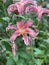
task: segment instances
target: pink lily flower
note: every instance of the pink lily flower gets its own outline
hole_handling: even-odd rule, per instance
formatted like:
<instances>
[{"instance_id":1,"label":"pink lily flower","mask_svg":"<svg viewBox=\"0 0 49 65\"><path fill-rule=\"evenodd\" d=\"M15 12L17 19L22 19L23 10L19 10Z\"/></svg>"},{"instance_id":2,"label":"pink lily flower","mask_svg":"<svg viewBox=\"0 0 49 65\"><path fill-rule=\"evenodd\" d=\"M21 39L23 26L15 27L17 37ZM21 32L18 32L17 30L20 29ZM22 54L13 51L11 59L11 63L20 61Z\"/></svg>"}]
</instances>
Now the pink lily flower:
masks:
<instances>
[{"instance_id":1,"label":"pink lily flower","mask_svg":"<svg viewBox=\"0 0 49 65\"><path fill-rule=\"evenodd\" d=\"M7 9L9 17L13 11L14 12L20 15L22 15L24 11L24 9L20 2L17 2L17 3L9 5L8 9Z\"/></svg>"},{"instance_id":2,"label":"pink lily flower","mask_svg":"<svg viewBox=\"0 0 49 65\"><path fill-rule=\"evenodd\" d=\"M12 50L14 57L16 54L17 47L15 43L13 43L12 46Z\"/></svg>"},{"instance_id":3,"label":"pink lily flower","mask_svg":"<svg viewBox=\"0 0 49 65\"><path fill-rule=\"evenodd\" d=\"M12 12L14 12L20 15L22 15L23 14L25 9L28 4L32 4L36 5L35 1L29 0L22 0L19 2L17 2L14 4L9 5L8 9L7 9L9 16L10 16Z\"/></svg>"},{"instance_id":4,"label":"pink lily flower","mask_svg":"<svg viewBox=\"0 0 49 65\"><path fill-rule=\"evenodd\" d=\"M15 5L16 4L12 4L8 7L7 11L9 16L10 16L12 12L13 12L17 9Z\"/></svg>"},{"instance_id":5,"label":"pink lily flower","mask_svg":"<svg viewBox=\"0 0 49 65\"><path fill-rule=\"evenodd\" d=\"M45 8L43 8L40 6L31 6L33 5L29 6L26 8L26 13L29 14L30 14L31 11L35 11L33 12L37 13L38 17L38 20L40 20L43 14L48 14L49 16L49 10Z\"/></svg>"},{"instance_id":6,"label":"pink lily flower","mask_svg":"<svg viewBox=\"0 0 49 65\"><path fill-rule=\"evenodd\" d=\"M28 45L30 45L31 38L35 38L37 36L38 32L34 30L33 30L30 28L29 27L33 24L31 20L28 20L25 24L23 21L17 22L17 27L9 26L6 28L7 30L12 29L16 30L13 35L12 35L10 39L12 43L13 42L14 42L17 37L21 35L22 35L22 39L23 39L25 44ZM29 34L29 36L26 35Z\"/></svg>"}]
</instances>

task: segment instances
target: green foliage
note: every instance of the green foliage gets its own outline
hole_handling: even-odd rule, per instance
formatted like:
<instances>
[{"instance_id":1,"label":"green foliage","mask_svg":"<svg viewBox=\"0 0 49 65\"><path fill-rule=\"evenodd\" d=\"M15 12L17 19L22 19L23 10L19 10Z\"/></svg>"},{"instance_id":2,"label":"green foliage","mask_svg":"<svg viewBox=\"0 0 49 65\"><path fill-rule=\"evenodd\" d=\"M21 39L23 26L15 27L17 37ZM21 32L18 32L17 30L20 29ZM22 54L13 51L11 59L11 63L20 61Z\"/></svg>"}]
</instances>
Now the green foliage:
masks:
<instances>
[{"instance_id":1,"label":"green foliage","mask_svg":"<svg viewBox=\"0 0 49 65\"><path fill-rule=\"evenodd\" d=\"M45 15L44 14L41 20L42 21L38 21L37 19L37 15L35 14L34 13L34 12L30 14L32 15L29 16L25 14L21 16L19 15L14 14L12 17L8 17L7 11L7 7L12 3L13 3L13 0L6 0L5 4L3 1L4 0L0 0L0 65L49 65L49 16ZM9 25L14 24L15 25L17 21L23 20L26 21L30 19L32 19L35 25L38 27L39 33L36 39L34 40L32 40L32 42L31 46L26 46L22 40L22 37L21 36L16 39L15 42L18 48L17 49L16 56L13 56L11 48L12 43L10 41L10 39L9 39L13 32L12 30L8 32L6 31L6 27ZM49 4L49 0L37 0L37 3L43 7L45 7L49 9L47 6ZM42 4L43 2L44 4L45 5Z\"/></svg>"}]
</instances>

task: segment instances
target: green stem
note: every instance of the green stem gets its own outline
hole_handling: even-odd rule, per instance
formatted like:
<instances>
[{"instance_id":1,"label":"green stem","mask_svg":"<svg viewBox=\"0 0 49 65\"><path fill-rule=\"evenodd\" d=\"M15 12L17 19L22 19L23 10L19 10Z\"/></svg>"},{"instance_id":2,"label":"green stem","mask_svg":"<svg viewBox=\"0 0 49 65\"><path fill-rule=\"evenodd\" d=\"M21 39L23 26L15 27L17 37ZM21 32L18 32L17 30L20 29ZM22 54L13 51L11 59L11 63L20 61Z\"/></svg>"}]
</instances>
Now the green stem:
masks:
<instances>
[{"instance_id":1,"label":"green stem","mask_svg":"<svg viewBox=\"0 0 49 65\"><path fill-rule=\"evenodd\" d=\"M5 17L6 15L7 17L7 15L4 3L2 5Z\"/></svg>"},{"instance_id":2,"label":"green stem","mask_svg":"<svg viewBox=\"0 0 49 65\"><path fill-rule=\"evenodd\" d=\"M34 46L33 47L31 43L31 53L33 64L34 65L35 63L34 54L33 50ZM34 40L33 39L33 41L34 41Z\"/></svg>"}]
</instances>

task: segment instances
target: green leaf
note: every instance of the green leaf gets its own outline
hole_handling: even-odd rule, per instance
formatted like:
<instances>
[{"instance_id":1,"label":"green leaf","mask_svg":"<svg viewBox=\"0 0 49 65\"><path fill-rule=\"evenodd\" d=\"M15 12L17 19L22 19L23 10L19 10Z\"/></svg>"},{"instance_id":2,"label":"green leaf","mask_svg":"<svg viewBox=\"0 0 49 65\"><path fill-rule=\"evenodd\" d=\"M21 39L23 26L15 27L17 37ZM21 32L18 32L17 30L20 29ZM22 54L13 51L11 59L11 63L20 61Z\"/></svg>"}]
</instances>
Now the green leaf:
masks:
<instances>
[{"instance_id":1,"label":"green leaf","mask_svg":"<svg viewBox=\"0 0 49 65\"><path fill-rule=\"evenodd\" d=\"M43 44L40 44L40 48L44 49L45 51L46 48L47 47Z\"/></svg>"},{"instance_id":2,"label":"green leaf","mask_svg":"<svg viewBox=\"0 0 49 65\"><path fill-rule=\"evenodd\" d=\"M4 19L0 18L0 22L3 22L3 20Z\"/></svg>"},{"instance_id":3,"label":"green leaf","mask_svg":"<svg viewBox=\"0 0 49 65\"><path fill-rule=\"evenodd\" d=\"M11 46L10 39L6 38L1 40L2 44L7 48L5 49L11 51Z\"/></svg>"},{"instance_id":4,"label":"green leaf","mask_svg":"<svg viewBox=\"0 0 49 65\"><path fill-rule=\"evenodd\" d=\"M43 40L47 43L49 43L49 38L47 40Z\"/></svg>"},{"instance_id":5,"label":"green leaf","mask_svg":"<svg viewBox=\"0 0 49 65\"><path fill-rule=\"evenodd\" d=\"M12 58L9 58L7 61L6 65L15 65L15 64Z\"/></svg>"},{"instance_id":6,"label":"green leaf","mask_svg":"<svg viewBox=\"0 0 49 65\"><path fill-rule=\"evenodd\" d=\"M29 58L28 54L22 51L22 52L19 53L19 54L22 58L29 59Z\"/></svg>"},{"instance_id":7,"label":"green leaf","mask_svg":"<svg viewBox=\"0 0 49 65\"><path fill-rule=\"evenodd\" d=\"M41 59L38 59L35 61L36 65L42 65L41 61L39 60Z\"/></svg>"},{"instance_id":8,"label":"green leaf","mask_svg":"<svg viewBox=\"0 0 49 65\"><path fill-rule=\"evenodd\" d=\"M9 42L11 40L7 38L4 39L2 39L1 42L6 41L4 42Z\"/></svg>"},{"instance_id":9,"label":"green leaf","mask_svg":"<svg viewBox=\"0 0 49 65\"><path fill-rule=\"evenodd\" d=\"M13 56L13 59L16 63L18 60L18 54L15 55L17 56Z\"/></svg>"},{"instance_id":10,"label":"green leaf","mask_svg":"<svg viewBox=\"0 0 49 65\"><path fill-rule=\"evenodd\" d=\"M17 62L16 61L17 65L24 65L24 61L22 59L20 60Z\"/></svg>"},{"instance_id":11,"label":"green leaf","mask_svg":"<svg viewBox=\"0 0 49 65\"><path fill-rule=\"evenodd\" d=\"M37 48L34 48L35 54L37 54L38 55L43 53L43 51Z\"/></svg>"},{"instance_id":12,"label":"green leaf","mask_svg":"<svg viewBox=\"0 0 49 65\"><path fill-rule=\"evenodd\" d=\"M10 20L10 18L8 17L3 17L2 19L5 21L9 22Z\"/></svg>"}]
</instances>

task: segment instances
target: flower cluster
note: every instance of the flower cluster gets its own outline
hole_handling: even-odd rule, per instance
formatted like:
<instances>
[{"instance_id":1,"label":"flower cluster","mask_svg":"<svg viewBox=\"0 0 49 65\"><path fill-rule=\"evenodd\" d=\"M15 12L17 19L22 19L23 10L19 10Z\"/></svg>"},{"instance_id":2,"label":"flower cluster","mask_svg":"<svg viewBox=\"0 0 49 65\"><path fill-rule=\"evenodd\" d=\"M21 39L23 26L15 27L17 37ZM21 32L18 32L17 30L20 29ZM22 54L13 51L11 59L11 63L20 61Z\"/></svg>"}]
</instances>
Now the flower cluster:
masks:
<instances>
[{"instance_id":1,"label":"flower cluster","mask_svg":"<svg viewBox=\"0 0 49 65\"><path fill-rule=\"evenodd\" d=\"M7 27L6 30L8 31L10 29L14 29L15 30L14 34L10 37L10 41L13 43L12 48L13 55L15 56L16 52L16 44L15 46L14 42L18 36L22 35L22 39L23 39L25 44L28 45L30 45L32 40L32 38L36 38L36 37L38 34L38 29L34 28L36 29L34 30L29 27L34 26L31 20L28 20L25 24L23 21L17 22L17 26L12 25ZM27 35L28 33L29 35L30 36Z\"/></svg>"},{"instance_id":2,"label":"flower cluster","mask_svg":"<svg viewBox=\"0 0 49 65\"><path fill-rule=\"evenodd\" d=\"M9 6L7 10L9 15L11 15L12 12L15 12L19 14L20 15L21 15L25 12L28 14L30 14L31 11L33 11L38 15L38 19L39 21L44 13L45 15L45 13L49 15L49 10L45 8L41 8L43 7L37 5L36 1L28 0L21 0L20 2L16 2L16 3ZM29 4L30 4L30 5L29 6Z\"/></svg>"},{"instance_id":3,"label":"flower cluster","mask_svg":"<svg viewBox=\"0 0 49 65\"><path fill-rule=\"evenodd\" d=\"M7 10L8 12L9 17L13 11L14 12L20 15L22 15L24 12L27 6L27 5L31 4L32 5L37 5L36 2L37 1L27 0L22 0L19 2L14 3L16 4L11 4L8 8Z\"/></svg>"},{"instance_id":4,"label":"flower cluster","mask_svg":"<svg viewBox=\"0 0 49 65\"><path fill-rule=\"evenodd\" d=\"M32 38L36 38L36 37L38 34L38 29L35 28L34 30L30 27L34 26L32 20L28 20L25 24L24 21L21 21L17 22L16 26L12 25L7 27L6 30L12 29L16 30L15 31L11 37L10 36L10 41L13 43L12 48L13 55L15 56L16 52L16 46L14 42L18 36L22 35L22 38L24 42L26 45L30 45L32 40ZM30 0L21 0L20 2L16 2L16 3L10 5L7 10L8 12L8 14L10 17L13 12L14 12L18 14L19 15L25 14L24 13L25 11L26 14L30 14L32 10L33 11L38 15L38 20L40 20L43 14L47 13L49 16L49 10L45 8L41 8L43 7L37 5L36 1Z\"/></svg>"},{"instance_id":5,"label":"flower cluster","mask_svg":"<svg viewBox=\"0 0 49 65\"><path fill-rule=\"evenodd\" d=\"M38 20L40 20L43 14L48 14L49 16L49 10L45 9L47 8L43 8L40 6L33 6L31 5L26 8L26 13L29 14L32 12L30 11L34 11L38 16Z\"/></svg>"}]
</instances>

